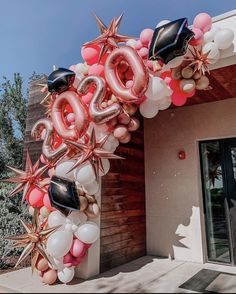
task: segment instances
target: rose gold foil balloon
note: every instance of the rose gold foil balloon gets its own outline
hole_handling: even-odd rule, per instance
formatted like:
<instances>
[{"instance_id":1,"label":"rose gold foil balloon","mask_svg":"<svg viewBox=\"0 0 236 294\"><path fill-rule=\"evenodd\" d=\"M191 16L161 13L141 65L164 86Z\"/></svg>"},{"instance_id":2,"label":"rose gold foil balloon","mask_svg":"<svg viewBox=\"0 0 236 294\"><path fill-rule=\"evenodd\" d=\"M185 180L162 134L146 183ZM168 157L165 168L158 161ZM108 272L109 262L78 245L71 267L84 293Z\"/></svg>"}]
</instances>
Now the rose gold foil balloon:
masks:
<instances>
[{"instance_id":1,"label":"rose gold foil balloon","mask_svg":"<svg viewBox=\"0 0 236 294\"><path fill-rule=\"evenodd\" d=\"M37 270L41 271L42 272L46 271L49 267L48 262L45 258L40 258L37 263L36 266Z\"/></svg>"},{"instance_id":2,"label":"rose gold foil balloon","mask_svg":"<svg viewBox=\"0 0 236 294\"><path fill-rule=\"evenodd\" d=\"M59 135L64 139L75 140L82 136L86 133L89 123L88 113L84 104L81 100L77 93L71 91L67 91L60 94L56 99L53 106L51 115L52 119L53 125ZM70 105L75 115L75 121L73 127L69 128L63 115L63 111L66 104Z\"/></svg>"},{"instance_id":3,"label":"rose gold foil balloon","mask_svg":"<svg viewBox=\"0 0 236 294\"><path fill-rule=\"evenodd\" d=\"M146 91L149 79L149 76L146 68L141 58L136 51L132 48L128 46L125 46L114 49L108 57L105 66L105 78L109 86L113 93L121 102L128 103L137 103L139 99ZM128 63L132 70L134 75L132 88L126 88L126 86L122 83L120 78L118 72L117 68L121 61L125 60Z\"/></svg>"},{"instance_id":4,"label":"rose gold foil balloon","mask_svg":"<svg viewBox=\"0 0 236 294\"><path fill-rule=\"evenodd\" d=\"M44 284L51 285L55 283L57 279L57 271L53 269L51 269L43 273L42 281Z\"/></svg>"},{"instance_id":5,"label":"rose gold foil balloon","mask_svg":"<svg viewBox=\"0 0 236 294\"><path fill-rule=\"evenodd\" d=\"M90 85L93 84L97 87L96 88L89 106L89 113L91 118L95 123L100 124L106 123L108 121L115 117L120 113L121 109L121 105L118 103L114 103L104 109L103 109L101 105L104 99L106 92L106 86L103 79L97 76L86 76L80 83L77 90L80 94L84 95L87 94Z\"/></svg>"},{"instance_id":6,"label":"rose gold foil balloon","mask_svg":"<svg viewBox=\"0 0 236 294\"><path fill-rule=\"evenodd\" d=\"M133 104L124 104L123 107L124 111L131 116L135 114L138 108L137 105Z\"/></svg>"},{"instance_id":7,"label":"rose gold foil balloon","mask_svg":"<svg viewBox=\"0 0 236 294\"><path fill-rule=\"evenodd\" d=\"M91 204L93 203L89 204L86 210L84 211L86 215L87 215L89 219L93 219L98 217L100 213L100 211L99 207L97 203L95 203Z\"/></svg>"},{"instance_id":8,"label":"rose gold foil balloon","mask_svg":"<svg viewBox=\"0 0 236 294\"><path fill-rule=\"evenodd\" d=\"M113 136L119 140L123 139L124 138L128 135L128 131L126 126L122 125L117 125L119 126L115 127L113 134L115 135Z\"/></svg>"},{"instance_id":9,"label":"rose gold foil balloon","mask_svg":"<svg viewBox=\"0 0 236 294\"><path fill-rule=\"evenodd\" d=\"M40 139L42 131L44 130L46 131L42 148L42 152L45 157L50 161L53 160L59 156L64 152L65 152L67 148L66 144L62 143L56 150L52 150L53 134L54 130L53 129L53 125L51 120L46 118L45 118L38 120L33 127L31 133L31 135L35 140Z\"/></svg>"},{"instance_id":10,"label":"rose gold foil balloon","mask_svg":"<svg viewBox=\"0 0 236 294\"><path fill-rule=\"evenodd\" d=\"M131 134L129 132L125 137L120 139L120 141L119 139L120 143L126 144L126 143L130 142L131 138Z\"/></svg>"},{"instance_id":11,"label":"rose gold foil balloon","mask_svg":"<svg viewBox=\"0 0 236 294\"><path fill-rule=\"evenodd\" d=\"M139 128L140 124L139 120L136 118L131 118L131 120L127 127L128 131L132 132L137 130Z\"/></svg>"}]
</instances>

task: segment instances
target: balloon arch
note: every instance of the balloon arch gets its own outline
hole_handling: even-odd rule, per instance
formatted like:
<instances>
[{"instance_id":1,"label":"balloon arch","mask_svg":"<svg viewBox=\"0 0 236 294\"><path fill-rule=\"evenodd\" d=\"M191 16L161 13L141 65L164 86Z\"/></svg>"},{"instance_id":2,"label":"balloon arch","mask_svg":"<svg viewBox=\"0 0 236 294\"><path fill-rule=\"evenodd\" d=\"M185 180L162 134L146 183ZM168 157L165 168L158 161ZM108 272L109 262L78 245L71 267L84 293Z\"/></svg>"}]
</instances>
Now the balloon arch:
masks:
<instances>
[{"instance_id":1,"label":"balloon arch","mask_svg":"<svg viewBox=\"0 0 236 294\"><path fill-rule=\"evenodd\" d=\"M47 117L39 120L32 129L32 135L35 140L43 140L42 154L39 160L33 165L28 152L24 171L11 167L16 176L6 180L17 184L16 188L11 192L11 196L23 191L22 201L28 201L30 213L33 217L31 225L21 222L27 232L23 235L10 237L16 247L25 247L17 265L31 254L32 270L36 268L44 284L52 284L58 279L63 283L68 283L73 279L76 266L80 264L90 247L99 237L99 227L94 220L99 217L100 211L95 195L99 190L99 178L109 172L110 165L109 160L121 158L113 153L120 143L125 144L130 141L132 133L139 129L139 121L136 116L138 110L144 118L152 118L160 111L167 109L170 105L181 106L194 95L196 90L207 90L209 86L209 65L217 62L222 51L230 47L234 38L234 32L228 28L212 27L212 19L207 13L201 13L194 18L193 27L190 29L186 18L170 21L161 21L154 30L147 28L142 31L139 38L136 39L117 33L122 17L112 19L111 23L107 26L96 15L96 19L101 35L83 46L81 52L84 62L73 65L68 69L60 68L54 70L48 77L47 84L42 85L42 92L48 93L41 103L45 106Z\"/></svg>"}]
</instances>

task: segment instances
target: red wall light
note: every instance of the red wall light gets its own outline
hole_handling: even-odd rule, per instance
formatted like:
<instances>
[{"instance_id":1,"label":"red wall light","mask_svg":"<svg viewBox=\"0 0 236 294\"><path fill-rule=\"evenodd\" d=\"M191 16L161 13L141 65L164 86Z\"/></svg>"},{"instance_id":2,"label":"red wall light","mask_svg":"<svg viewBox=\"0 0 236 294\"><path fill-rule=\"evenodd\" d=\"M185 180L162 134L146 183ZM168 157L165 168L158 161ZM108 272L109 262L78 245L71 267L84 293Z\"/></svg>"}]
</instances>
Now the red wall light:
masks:
<instances>
[{"instance_id":1,"label":"red wall light","mask_svg":"<svg viewBox=\"0 0 236 294\"><path fill-rule=\"evenodd\" d=\"M186 159L186 155L185 151L181 150L180 152L179 150L178 157L181 161L182 160Z\"/></svg>"}]
</instances>

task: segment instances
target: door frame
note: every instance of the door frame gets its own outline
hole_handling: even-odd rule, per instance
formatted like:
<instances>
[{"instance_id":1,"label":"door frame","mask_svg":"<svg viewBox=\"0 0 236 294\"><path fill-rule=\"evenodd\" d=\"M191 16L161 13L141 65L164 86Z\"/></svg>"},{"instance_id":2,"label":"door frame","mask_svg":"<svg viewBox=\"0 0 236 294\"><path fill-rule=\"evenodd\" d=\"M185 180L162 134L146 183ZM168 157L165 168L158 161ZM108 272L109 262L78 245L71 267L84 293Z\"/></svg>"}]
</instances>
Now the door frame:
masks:
<instances>
[{"instance_id":1,"label":"door frame","mask_svg":"<svg viewBox=\"0 0 236 294\"><path fill-rule=\"evenodd\" d=\"M226 155L225 144L227 143L234 142L236 147L236 137L222 137L224 138L205 139L197 141L198 145L199 158L200 168L201 192L201 200L202 206L204 231L203 238L204 247L205 251L204 255L206 263L221 264L228 266L236 266L236 252L233 254L236 242L236 240L233 241L229 208L229 199L230 201L228 190L228 179L226 175L226 169L228 169L228 165L226 168ZM215 261L209 260L209 254L208 233L208 229L206 219L206 204L205 189L204 180L203 161L201 149L201 145L205 143L215 142L218 141L220 145L221 157L222 167L223 187L225 195L225 199L226 203L225 212L227 224L227 232L229 244L230 261L229 263L222 261ZM236 239L236 236L233 237ZM236 226L236 222L234 225Z\"/></svg>"}]
</instances>

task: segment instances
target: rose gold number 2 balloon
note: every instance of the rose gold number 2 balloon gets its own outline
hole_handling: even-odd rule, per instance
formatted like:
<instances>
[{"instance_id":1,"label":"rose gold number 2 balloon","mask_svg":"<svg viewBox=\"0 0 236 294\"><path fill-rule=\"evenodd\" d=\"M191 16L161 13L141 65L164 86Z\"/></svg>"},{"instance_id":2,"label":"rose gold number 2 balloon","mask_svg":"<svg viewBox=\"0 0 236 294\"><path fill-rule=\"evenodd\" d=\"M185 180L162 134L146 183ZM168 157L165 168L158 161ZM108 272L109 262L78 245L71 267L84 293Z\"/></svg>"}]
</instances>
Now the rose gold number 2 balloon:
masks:
<instances>
[{"instance_id":1,"label":"rose gold number 2 balloon","mask_svg":"<svg viewBox=\"0 0 236 294\"><path fill-rule=\"evenodd\" d=\"M103 79L97 76L86 76L80 83L77 90L79 94L83 94L83 95L87 93L90 85L95 83L96 88L89 106L89 113L91 118L94 122L98 124L102 124L110 120L119 114L121 110L121 105L117 103L115 103L111 105L104 109L101 108L101 103L102 103L105 96L106 91L105 84Z\"/></svg>"},{"instance_id":2,"label":"rose gold number 2 balloon","mask_svg":"<svg viewBox=\"0 0 236 294\"><path fill-rule=\"evenodd\" d=\"M125 103L137 103L140 97L143 96L146 91L149 79L149 76L146 68L141 58L138 54L133 48L126 46L115 49L108 57L105 64L105 77L108 84L110 88L116 97L121 101ZM121 60L125 60L130 66L133 72L134 76L133 84L131 88L126 88L119 77L117 67Z\"/></svg>"},{"instance_id":3,"label":"rose gold number 2 balloon","mask_svg":"<svg viewBox=\"0 0 236 294\"><path fill-rule=\"evenodd\" d=\"M53 106L51 115L52 119L53 125L57 132L63 139L76 140L85 134L87 130L89 122L88 114L86 108L77 93L71 91L67 91L60 94L56 99ZM73 127L69 128L66 123L63 113L64 107L67 103L70 105L75 115L75 123Z\"/></svg>"},{"instance_id":4,"label":"rose gold number 2 balloon","mask_svg":"<svg viewBox=\"0 0 236 294\"><path fill-rule=\"evenodd\" d=\"M38 120L33 127L31 132L31 136L36 140L40 137L41 137L42 130L45 129L46 130L46 134L44 140L42 150L43 155L50 161L54 160L64 152L68 149L67 148L66 144L62 143L56 150L52 150L51 145L52 147L53 137L53 133L54 131L52 121L46 118L45 118Z\"/></svg>"}]
</instances>

